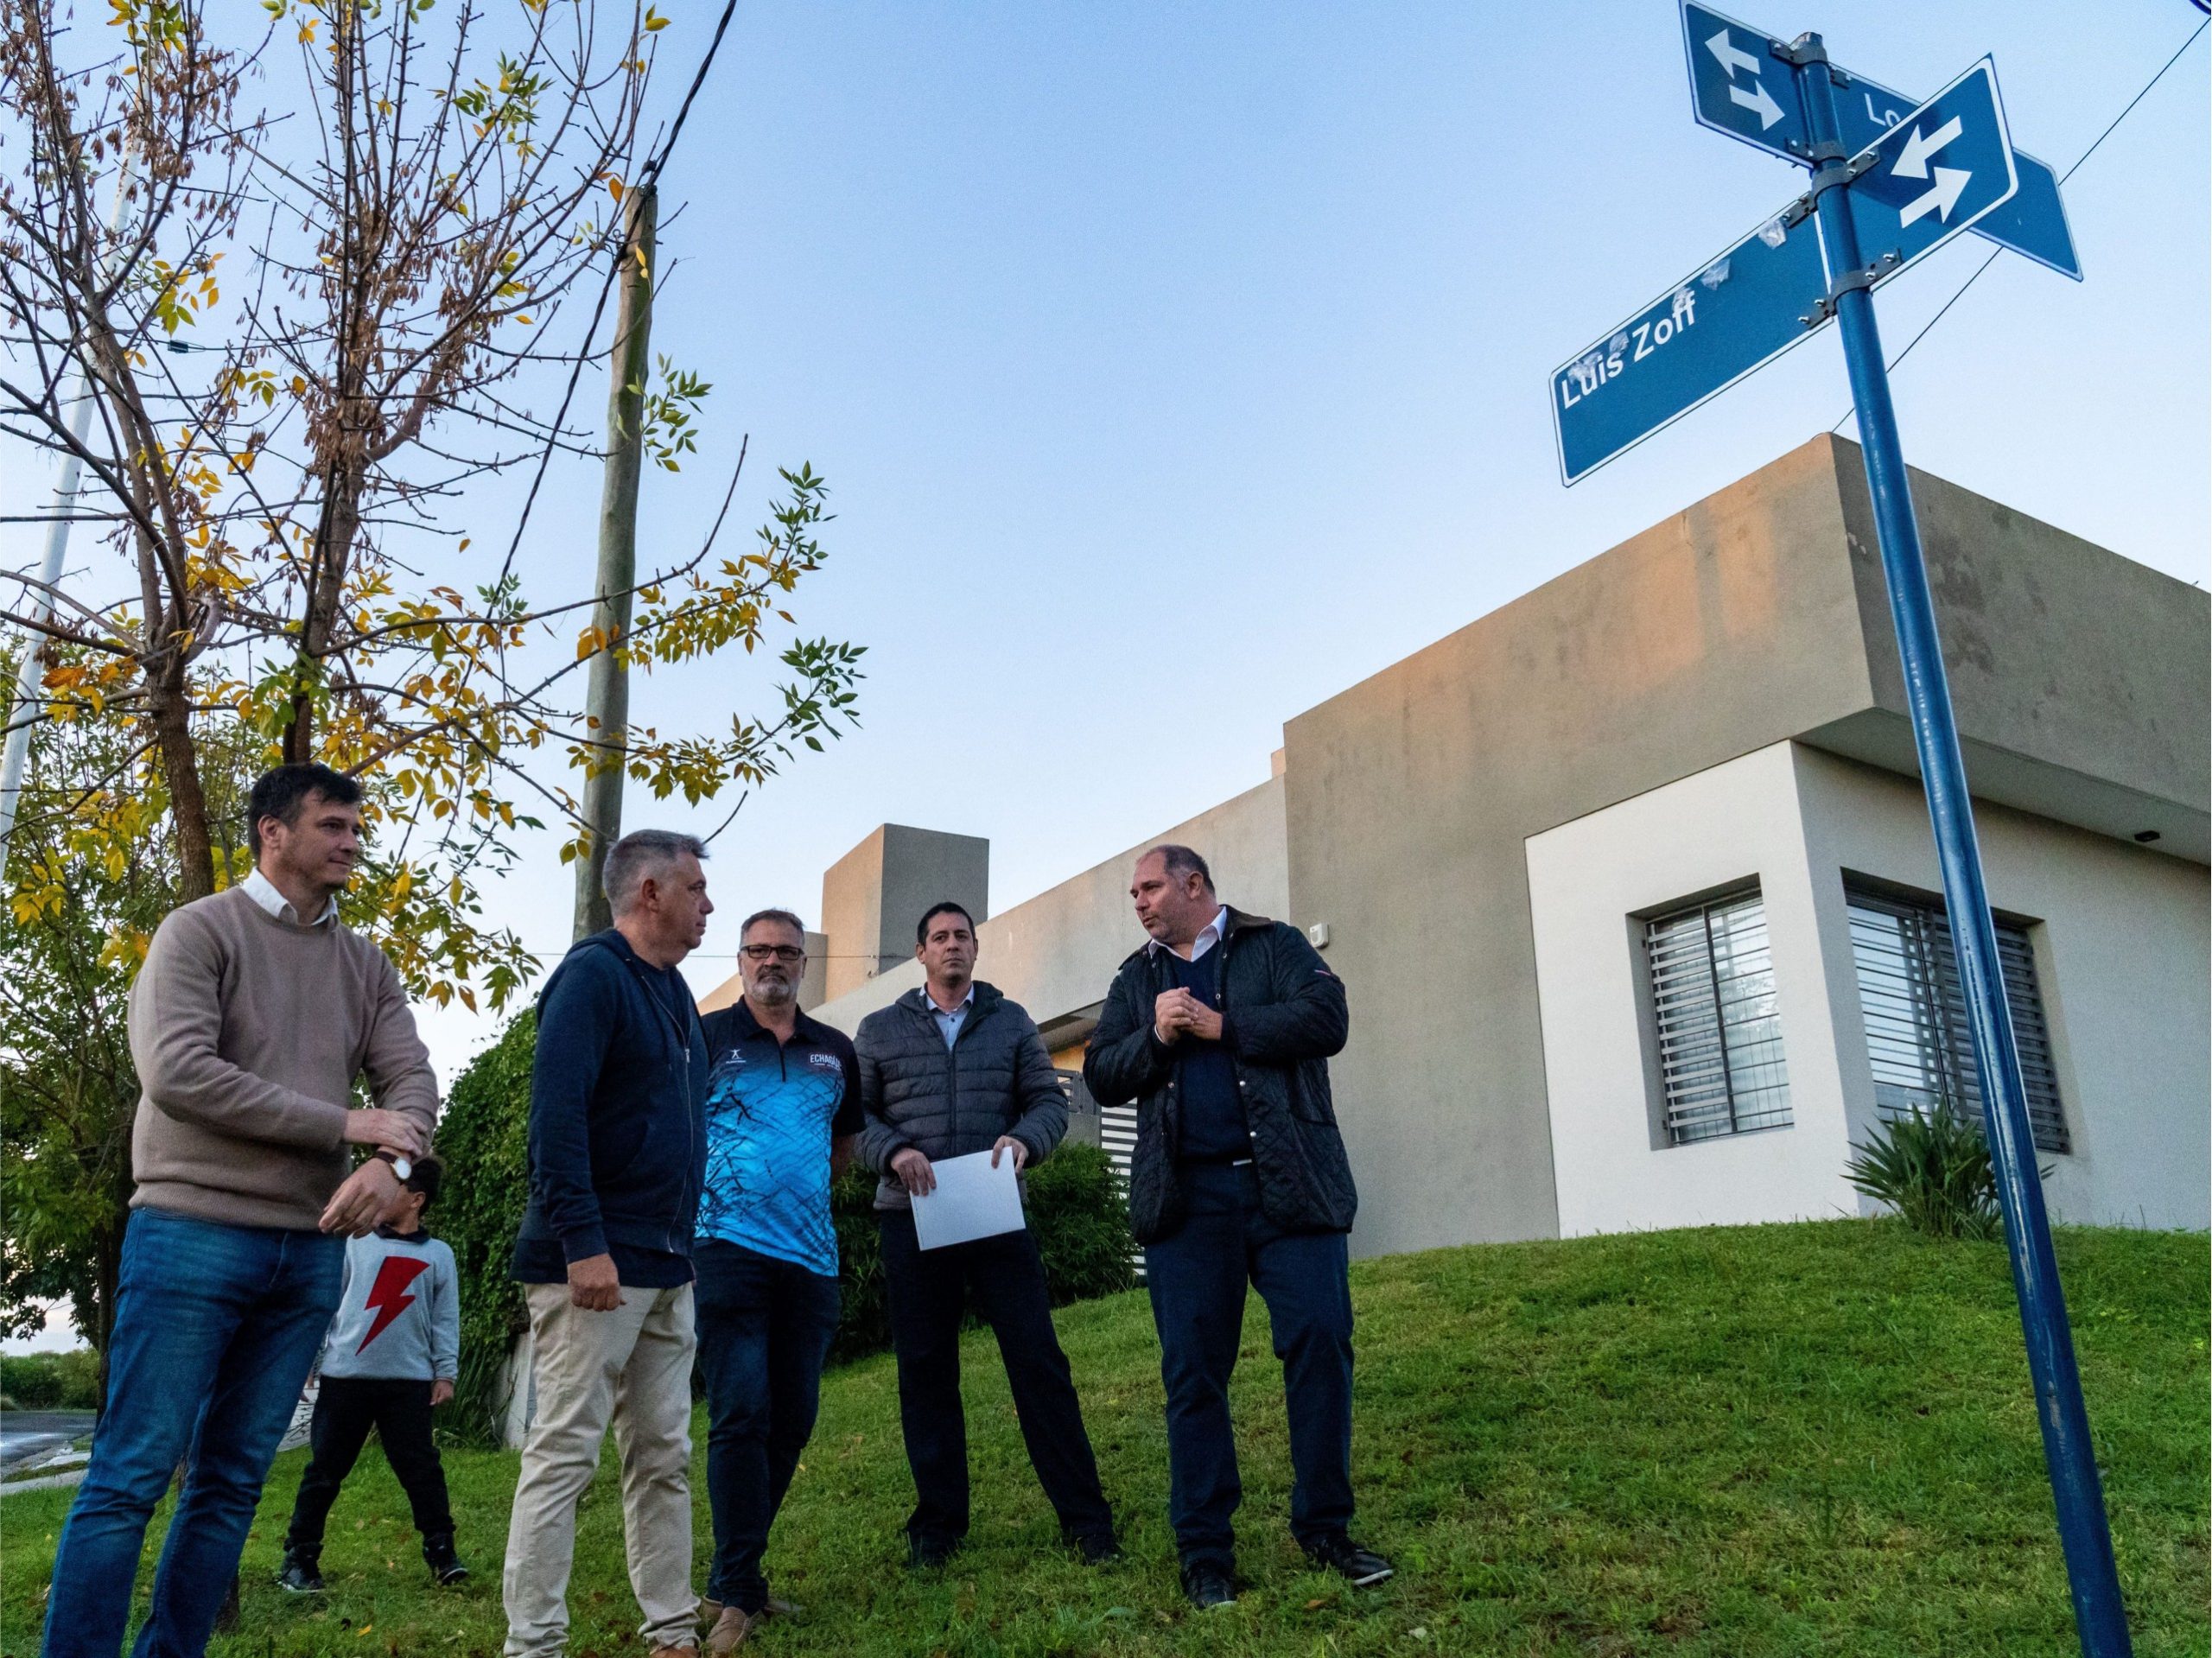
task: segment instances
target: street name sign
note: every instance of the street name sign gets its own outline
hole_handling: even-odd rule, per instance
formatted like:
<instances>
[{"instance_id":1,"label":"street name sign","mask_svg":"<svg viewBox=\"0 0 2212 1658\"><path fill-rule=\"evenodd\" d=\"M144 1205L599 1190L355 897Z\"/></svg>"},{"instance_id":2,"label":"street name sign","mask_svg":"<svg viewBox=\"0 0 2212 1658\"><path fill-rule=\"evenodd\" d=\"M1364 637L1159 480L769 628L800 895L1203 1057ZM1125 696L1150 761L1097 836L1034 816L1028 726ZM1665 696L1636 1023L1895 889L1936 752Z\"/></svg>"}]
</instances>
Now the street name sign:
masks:
<instances>
[{"instance_id":1,"label":"street name sign","mask_svg":"<svg viewBox=\"0 0 2212 1658\"><path fill-rule=\"evenodd\" d=\"M1572 484L1734 384L1816 331L1805 320L1827 284L1816 220L1802 217L1793 226L1779 217L1770 219L1559 368L1552 377L1552 403L1556 444L1563 480Z\"/></svg>"},{"instance_id":2,"label":"street name sign","mask_svg":"<svg viewBox=\"0 0 2212 1658\"><path fill-rule=\"evenodd\" d=\"M1966 230L2017 194L2018 176L1992 62L1986 58L1885 132L1883 137L1852 159L1849 190L1862 255L1870 264L1885 261L1884 280Z\"/></svg>"},{"instance_id":3,"label":"street name sign","mask_svg":"<svg viewBox=\"0 0 2212 1658\"><path fill-rule=\"evenodd\" d=\"M1783 160L1802 164L1809 157L1810 140L1783 41L1704 5L1684 0L1680 8L1696 120ZM2015 152L2018 188L2013 197L1973 226L1976 233L2077 281L2082 277L2054 169L2034 157ZM1841 79L1834 100L1840 137L1847 153L1854 155L1876 144L1919 102L1864 76L1831 66Z\"/></svg>"}]
</instances>

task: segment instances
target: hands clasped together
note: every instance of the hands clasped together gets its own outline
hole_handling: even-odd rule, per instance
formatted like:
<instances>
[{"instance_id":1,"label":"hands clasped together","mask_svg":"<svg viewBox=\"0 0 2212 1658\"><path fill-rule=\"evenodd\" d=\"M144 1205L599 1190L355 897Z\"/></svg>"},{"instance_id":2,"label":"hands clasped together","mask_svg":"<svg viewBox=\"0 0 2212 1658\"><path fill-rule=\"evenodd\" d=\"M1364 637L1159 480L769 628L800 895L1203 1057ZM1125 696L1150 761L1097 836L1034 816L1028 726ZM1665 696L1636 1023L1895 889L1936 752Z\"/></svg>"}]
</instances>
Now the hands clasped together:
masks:
<instances>
[{"instance_id":1,"label":"hands clasped together","mask_svg":"<svg viewBox=\"0 0 2212 1658\"><path fill-rule=\"evenodd\" d=\"M1223 1015L1185 988L1176 988L1160 994L1155 1000L1154 1032L1161 1044L1172 1045L1186 1033L1203 1041L1220 1041L1223 1029Z\"/></svg>"}]
</instances>

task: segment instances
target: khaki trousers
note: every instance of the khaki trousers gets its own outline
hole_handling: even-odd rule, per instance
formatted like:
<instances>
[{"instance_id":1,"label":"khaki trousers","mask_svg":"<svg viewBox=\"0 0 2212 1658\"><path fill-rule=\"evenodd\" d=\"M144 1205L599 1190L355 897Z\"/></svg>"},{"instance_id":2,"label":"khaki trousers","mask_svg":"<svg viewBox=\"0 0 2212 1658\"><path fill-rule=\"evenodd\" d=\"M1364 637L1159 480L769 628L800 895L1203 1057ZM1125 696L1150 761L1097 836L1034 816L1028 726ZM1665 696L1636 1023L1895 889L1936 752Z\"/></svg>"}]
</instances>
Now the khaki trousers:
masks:
<instances>
[{"instance_id":1,"label":"khaki trousers","mask_svg":"<svg viewBox=\"0 0 2212 1658\"><path fill-rule=\"evenodd\" d=\"M623 1305L604 1312L575 1308L566 1284L527 1285L537 1407L523 1452L506 1550L502 1592L508 1621L506 1658L558 1658L568 1630L566 1596L572 1569L577 1502L594 1476L610 1420L620 1447L626 1544L630 1579L644 1618L640 1632L648 1648L691 1645L696 1639L697 1600L691 1586L692 1512L689 1487L690 1389L695 1346L693 1289L689 1284L674 1289L623 1288Z\"/></svg>"}]
</instances>

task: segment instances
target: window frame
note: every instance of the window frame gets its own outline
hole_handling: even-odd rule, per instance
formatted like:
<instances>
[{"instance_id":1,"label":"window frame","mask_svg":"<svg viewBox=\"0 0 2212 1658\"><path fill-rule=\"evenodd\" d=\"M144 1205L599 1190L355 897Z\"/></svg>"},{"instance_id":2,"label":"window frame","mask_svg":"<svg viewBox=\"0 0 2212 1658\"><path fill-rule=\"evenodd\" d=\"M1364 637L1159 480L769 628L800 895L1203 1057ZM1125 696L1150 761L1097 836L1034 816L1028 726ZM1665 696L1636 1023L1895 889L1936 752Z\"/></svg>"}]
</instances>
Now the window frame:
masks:
<instances>
[{"instance_id":1,"label":"window frame","mask_svg":"<svg viewBox=\"0 0 2212 1658\"><path fill-rule=\"evenodd\" d=\"M1795 1119L1769 918L1762 884L1756 874L1630 917L1631 943L1638 972L1651 1147L1658 1152L1793 1128ZM1741 909L1748 902L1756 904L1758 932L1766 988L1749 993L1769 1000L1771 1011L1758 1016L1767 1033L1732 1044L1727 1013L1733 988L1752 973L1722 977L1726 950L1719 947L1713 925L1714 917ZM1713 1052L1725 1115L1700 1118L1685 1104L1691 1090L1669 1077L1671 1049L1682 1039L1704 1041ZM1701 957L1706 994L1702 1000L1674 1003L1679 992L1694 992L1690 980L1672 978L1655 951L1666 944L1661 930L1697 918L1702 943L1684 946ZM1694 1033L1677 1025L1678 1017L1704 1017L1710 1028ZM1745 1051L1771 1044L1773 1056L1761 1059ZM1767 1081L1753 1081L1751 1074L1770 1066L1775 1075Z\"/></svg>"}]
</instances>

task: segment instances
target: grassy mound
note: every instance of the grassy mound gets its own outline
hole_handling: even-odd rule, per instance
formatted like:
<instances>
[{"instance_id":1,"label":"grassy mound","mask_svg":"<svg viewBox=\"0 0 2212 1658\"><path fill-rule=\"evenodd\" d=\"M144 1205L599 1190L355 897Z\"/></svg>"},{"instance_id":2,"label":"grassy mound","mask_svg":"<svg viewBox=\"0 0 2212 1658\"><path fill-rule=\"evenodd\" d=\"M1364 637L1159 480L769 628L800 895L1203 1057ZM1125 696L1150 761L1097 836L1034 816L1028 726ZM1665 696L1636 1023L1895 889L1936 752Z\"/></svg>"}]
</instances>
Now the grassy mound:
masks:
<instances>
[{"instance_id":1,"label":"grassy mound","mask_svg":"<svg viewBox=\"0 0 2212 1658\"><path fill-rule=\"evenodd\" d=\"M1234 1610L1190 1615L1174 1588L1156 1346L1141 1293L1068 1308L1058 1316L1110 1496L1125 1517L1128 1562L1091 1572L1066 1555L1025 1459L988 1334L965 1347L976 1523L967 1548L945 1572L910 1578L896 1543L912 1491L899 1443L893 1369L882 1356L831 1374L820 1426L770 1549L777 1589L808 1610L757 1637L762 1653L863 1655L1355 1654L2021 1655L2076 1650L2005 1256L1999 1246L1927 1242L1893 1224L1843 1222L1464 1248L1368 1262L1354 1268L1360 1375L1356 1449L1362 1536L1396 1555L1400 1578L1370 1592L1305 1571L1284 1527L1289 1476L1279 1380L1259 1303L1249 1313L1236 1399L1246 1490L1241 1562L1253 1586ZM2208 1242L2202 1236L2067 1230L2059 1243L2131 1617L2144 1657L2207 1652ZM225 1658L303 1654L496 1654L503 1631L498 1580L515 1458L486 1452L448 1455L471 1584L446 1592L428 1586L397 1486L372 1450L334 1512L321 1604L289 1600L270 1585L303 1454L281 1459L246 1552L245 1628L212 1648ZM611 1453L581 1516L571 1652L638 1655ZM0 1511L0 1655L31 1655L66 1492L11 1497ZM711 1535L698 1471L699 1578Z\"/></svg>"}]
</instances>

